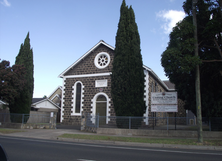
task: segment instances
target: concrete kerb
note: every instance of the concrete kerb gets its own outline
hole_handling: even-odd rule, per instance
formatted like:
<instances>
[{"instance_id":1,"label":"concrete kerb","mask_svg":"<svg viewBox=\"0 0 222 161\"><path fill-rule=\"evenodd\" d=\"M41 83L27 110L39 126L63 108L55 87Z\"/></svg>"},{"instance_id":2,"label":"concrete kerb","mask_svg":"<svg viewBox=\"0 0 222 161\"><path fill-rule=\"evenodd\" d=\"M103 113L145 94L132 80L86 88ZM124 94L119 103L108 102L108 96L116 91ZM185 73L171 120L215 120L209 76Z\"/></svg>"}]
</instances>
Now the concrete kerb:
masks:
<instances>
[{"instance_id":1,"label":"concrete kerb","mask_svg":"<svg viewBox=\"0 0 222 161\"><path fill-rule=\"evenodd\" d=\"M192 138L197 138L197 131L193 131L177 130L145 130L139 129L141 130L135 129L124 129L98 128L97 130L97 134L110 135L128 136L139 136L156 137L175 137ZM222 139L222 132L215 132L207 131L203 131L203 137L206 138L217 138Z\"/></svg>"},{"instance_id":2,"label":"concrete kerb","mask_svg":"<svg viewBox=\"0 0 222 161\"><path fill-rule=\"evenodd\" d=\"M57 138L57 140L73 142L84 143L102 144L116 145L121 146L132 146L141 147L164 148L181 149L187 149L204 150L213 150L222 151L222 146L207 146L191 145L187 145L169 144L163 144L145 143L140 143L130 142L112 141L94 140L79 139L61 138Z\"/></svg>"},{"instance_id":3,"label":"concrete kerb","mask_svg":"<svg viewBox=\"0 0 222 161\"><path fill-rule=\"evenodd\" d=\"M102 134L90 133L86 132L82 132L78 130L74 130L56 129L30 129L28 130L24 130L27 132L21 132L9 134L0 134L0 135L7 136L19 137L28 138L44 139L53 140L63 141L72 142L85 143L102 144L106 144L122 146L129 146L146 147L165 148L185 149L212 150L217 150L222 151L222 146L211 146L191 145L186 145L168 144L164 144L144 143L126 142L116 141L96 140L76 139L70 138L66 138L58 137L61 135L66 133L75 134L94 135L104 135ZM132 136L135 137L140 137L138 136ZM140 136L143 137L148 137L146 136ZM124 137L128 137L130 136L126 136Z\"/></svg>"}]
</instances>

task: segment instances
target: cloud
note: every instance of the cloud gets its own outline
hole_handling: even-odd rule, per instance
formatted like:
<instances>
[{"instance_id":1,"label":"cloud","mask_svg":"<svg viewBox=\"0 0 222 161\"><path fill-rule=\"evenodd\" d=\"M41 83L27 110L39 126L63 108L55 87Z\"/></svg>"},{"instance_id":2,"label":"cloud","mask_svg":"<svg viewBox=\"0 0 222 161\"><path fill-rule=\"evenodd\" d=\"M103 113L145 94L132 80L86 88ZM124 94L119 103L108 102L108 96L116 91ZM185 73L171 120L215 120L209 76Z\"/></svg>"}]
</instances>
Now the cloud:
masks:
<instances>
[{"instance_id":1,"label":"cloud","mask_svg":"<svg viewBox=\"0 0 222 161\"><path fill-rule=\"evenodd\" d=\"M0 2L1 4L7 7L10 7L12 5L7 1L9 0L4 0Z\"/></svg>"},{"instance_id":2,"label":"cloud","mask_svg":"<svg viewBox=\"0 0 222 161\"><path fill-rule=\"evenodd\" d=\"M159 12L156 15L156 16L161 18L164 22L165 23L161 26L164 30L164 33L167 34L169 34L172 30L172 29L176 24L176 23L180 21L185 17L185 13L182 11L171 10L167 11L164 10Z\"/></svg>"}]
</instances>

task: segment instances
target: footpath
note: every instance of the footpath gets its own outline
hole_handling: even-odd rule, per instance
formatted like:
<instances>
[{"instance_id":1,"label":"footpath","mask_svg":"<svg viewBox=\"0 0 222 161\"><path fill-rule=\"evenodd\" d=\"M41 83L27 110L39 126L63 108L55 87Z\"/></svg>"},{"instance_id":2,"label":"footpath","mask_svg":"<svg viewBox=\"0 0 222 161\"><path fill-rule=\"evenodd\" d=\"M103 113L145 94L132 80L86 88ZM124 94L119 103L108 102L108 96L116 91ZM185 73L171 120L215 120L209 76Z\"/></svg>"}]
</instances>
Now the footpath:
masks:
<instances>
[{"instance_id":1,"label":"footpath","mask_svg":"<svg viewBox=\"0 0 222 161\"><path fill-rule=\"evenodd\" d=\"M127 142L111 141L93 140L77 139L67 138L63 138L59 137L60 135L65 134L74 134L93 135L98 135L100 134L93 133L83 132L79 130L75 129L24 129L24 132L19 132L7 134L1 134L0 132L0 136L6 136L19 137L26 138L41 139L54 140L70 142L86 143L101 144L105 144L121 146L129 146L146 147L165 148L185 149L207 150L215 150L222 151L222 146L208 146L192 145L188 145L168 144L163 144L143 143ZM128 136L120 136L123 137L130 137ZM129 136L132 137L134 136ZM135 136L138 137L140 136ZM148 137L151 138L153 137Z\"/></svg>"}]
</instances>

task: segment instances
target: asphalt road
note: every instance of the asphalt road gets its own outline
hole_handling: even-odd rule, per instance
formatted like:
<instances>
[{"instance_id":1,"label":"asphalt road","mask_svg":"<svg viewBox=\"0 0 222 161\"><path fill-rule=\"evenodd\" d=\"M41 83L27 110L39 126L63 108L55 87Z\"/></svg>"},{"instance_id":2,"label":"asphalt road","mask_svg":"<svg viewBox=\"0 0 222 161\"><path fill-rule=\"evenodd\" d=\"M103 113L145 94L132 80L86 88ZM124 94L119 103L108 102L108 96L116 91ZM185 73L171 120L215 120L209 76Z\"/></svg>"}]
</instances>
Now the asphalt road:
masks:
<instances>
[{"instance_id":1,"label":"asphalt road","mask_svg":"<svg viewBox=\"0 0 222 161\"><path fill-rule=\"evenodd\" d=\"M4 136L0 136L0 143L4 148L8 156L10 161L148 161L146 160L153 161L190 161L222 161L222 152L220 151L186 150L170 149L150 148L122 146L107 145L101 144L102 145L68 142L48 140L33 139L27 138L20 138Z\"/></svg>"}]
</instances>

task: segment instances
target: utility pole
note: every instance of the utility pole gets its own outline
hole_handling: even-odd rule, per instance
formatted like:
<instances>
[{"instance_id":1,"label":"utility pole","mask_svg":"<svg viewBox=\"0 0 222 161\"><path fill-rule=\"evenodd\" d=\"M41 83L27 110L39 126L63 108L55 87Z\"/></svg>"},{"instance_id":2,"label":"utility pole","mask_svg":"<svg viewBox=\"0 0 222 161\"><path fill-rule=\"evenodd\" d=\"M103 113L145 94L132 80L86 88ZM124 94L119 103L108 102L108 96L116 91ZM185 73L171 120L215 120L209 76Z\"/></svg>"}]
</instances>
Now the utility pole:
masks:
<instances>
[{"instance_id":1,"label":"utility pole","mask_svg":"<svg viewBox=\"0 0 222 161\"><path fill-rule=\"evenodd\" d=\"M200 76L199 65L197 65L196 68L195 84L196 96L196 105L197 121L197 128L198 138L198 142L202 143L203 142L202 127L202 122L201 105L201 100L200 83ZM194 52L195 50L195 56L199 57L198 52L198 42L197 31L197 27L196 10L196 5L198 0L192 0L193 19L194 31L194 37L195 41L194 45L195 47Z\"/></svg>"}]
</instances>

